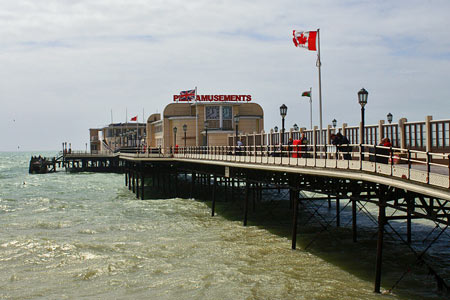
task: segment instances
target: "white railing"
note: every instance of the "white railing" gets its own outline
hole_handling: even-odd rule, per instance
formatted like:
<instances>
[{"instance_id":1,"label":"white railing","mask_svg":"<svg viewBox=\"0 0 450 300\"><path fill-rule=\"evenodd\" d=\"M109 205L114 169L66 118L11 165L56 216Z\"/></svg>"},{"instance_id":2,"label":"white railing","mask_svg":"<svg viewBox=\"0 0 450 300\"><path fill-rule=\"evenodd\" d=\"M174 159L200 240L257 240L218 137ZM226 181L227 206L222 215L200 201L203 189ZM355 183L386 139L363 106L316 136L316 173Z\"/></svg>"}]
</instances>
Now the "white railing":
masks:
<instances>
[{"instance_id":1,"label":"white railing","mask_svg":"<svg viewBox=\"0 0 450 300\"><path fill-rule=\"evenodd\" d=\"M294 167L325 168L354 170L395 177L407 180L450 189L450 163L449 154L433 153L394 147L388 147L368 145L349 144L337 146L331 145L317 145L307 146L303 145L282 147L269 145L261 146L257 145L240 147L232 146L190 147L184 148L166 149L164 157L169 157L204 160L221 161L240 163Z\"/></svg>"}]
</instances>

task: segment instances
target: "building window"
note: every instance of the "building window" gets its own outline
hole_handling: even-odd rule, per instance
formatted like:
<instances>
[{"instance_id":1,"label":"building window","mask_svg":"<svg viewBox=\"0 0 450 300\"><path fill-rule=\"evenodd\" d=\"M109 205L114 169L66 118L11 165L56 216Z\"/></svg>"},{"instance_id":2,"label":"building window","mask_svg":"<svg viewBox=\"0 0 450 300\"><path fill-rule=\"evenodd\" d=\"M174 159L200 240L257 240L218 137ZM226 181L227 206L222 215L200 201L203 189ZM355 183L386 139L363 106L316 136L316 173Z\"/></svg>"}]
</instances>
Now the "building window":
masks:
<instances>
[{"instance_id":1,"label":"building window","mask_svg":"<svg viewBox=\"0 0 450 300\"><path fill-rule=\"evenodd\" d=\"M232 129L232 107L230 106L222 106L222 124L221 128L225 130L229 130Z\"/></svg>"},{"instance_id":2,"label":"building window","mask_svg":"<svg viewBox=\"0 0 450 300\"><path fill-rule=\"evenodd\" d=\"M206 106L205 109L205 118L208 122L208 126L209 128L213 128L215 129L220 128L220 106Z\"/></svg>"},{"instance_id":3,"label":"building window","mask_svg":"<svg viewBox=\"0 0 450 300\"><path fill-rule=\"evenodd\" d=\"M205 118L208 122L208 127L212 129L222 129L227 130L232 129L232 106L205 106Z\"/></svg>"}]
</instances>

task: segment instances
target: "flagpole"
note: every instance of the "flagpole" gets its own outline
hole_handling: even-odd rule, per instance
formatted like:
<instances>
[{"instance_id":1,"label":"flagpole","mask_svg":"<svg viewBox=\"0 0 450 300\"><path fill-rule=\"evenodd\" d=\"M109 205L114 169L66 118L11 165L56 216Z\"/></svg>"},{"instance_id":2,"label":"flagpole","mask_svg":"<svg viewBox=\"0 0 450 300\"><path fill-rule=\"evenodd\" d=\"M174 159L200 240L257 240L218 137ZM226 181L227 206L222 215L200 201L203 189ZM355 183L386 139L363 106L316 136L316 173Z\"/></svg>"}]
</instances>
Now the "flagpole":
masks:
<instances>
[{"instance_id":1,"label":"flagpole","mask_svg":"<svg viewBox=\"0 0 450 300\"><path fill-rule=\"evenodd\" d=\"M322 130L323 129L322 122L322 101L321 82L321 69L320 50L320 32L319 34L320 29L317 29L318 47L318 58L317 63L319 79L319 101L320 121L320 125L319 134L320 132L319 140L319 144L322 144L322 137L323 139Z\"/></svg>"},{"instance_id":2,"label":"flagpole","mask_svg":"<svg viewBox=\"0 0 450 300\"><path fill-rule=\"evenodd\" d=\"M199 146L198 135L198 109L196 97L197 95L197 85L195 88L195 97L194 101L195 99L196 115L196 146Z\"/></svg>"},{"instance_id":3,"label":"flagpole","mask_svg":"<svg viewBox=\"0 0 450 300\"><path fill-rule=\"evenodd\" d=\"M309 103L310 101L310 126L311 130L313 129L312 120L312 87L310 87L310 95L309 99L310 97Z\"/></svg>"}]
</instances>

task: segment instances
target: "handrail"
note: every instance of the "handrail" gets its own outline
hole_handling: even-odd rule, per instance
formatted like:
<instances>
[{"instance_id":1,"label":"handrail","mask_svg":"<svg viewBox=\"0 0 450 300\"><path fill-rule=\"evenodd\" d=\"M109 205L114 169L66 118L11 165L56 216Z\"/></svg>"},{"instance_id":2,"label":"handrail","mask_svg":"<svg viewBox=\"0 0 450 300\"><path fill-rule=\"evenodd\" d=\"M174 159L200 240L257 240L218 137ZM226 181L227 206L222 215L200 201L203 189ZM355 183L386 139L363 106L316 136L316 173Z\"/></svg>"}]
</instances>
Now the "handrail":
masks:
<instances>
[{"instance_id":1,"label":"handrail","mask_svg":"<svg viewBox=\"0 0 450 300\"><path fill-rule=\"evenodd\" d=\"M326 145L296 145L292 146L268 145L226 146L213 146L183 147L160 149L162 157L173 157L179 159L192 159L216 161L224 161L268 165L295 167L330 168L360 171L377 174L385 175L445 188L450 188L450 154L435 153L392 147L377 146L365 144L331 145Z\"/></svg>"}]
</instances>

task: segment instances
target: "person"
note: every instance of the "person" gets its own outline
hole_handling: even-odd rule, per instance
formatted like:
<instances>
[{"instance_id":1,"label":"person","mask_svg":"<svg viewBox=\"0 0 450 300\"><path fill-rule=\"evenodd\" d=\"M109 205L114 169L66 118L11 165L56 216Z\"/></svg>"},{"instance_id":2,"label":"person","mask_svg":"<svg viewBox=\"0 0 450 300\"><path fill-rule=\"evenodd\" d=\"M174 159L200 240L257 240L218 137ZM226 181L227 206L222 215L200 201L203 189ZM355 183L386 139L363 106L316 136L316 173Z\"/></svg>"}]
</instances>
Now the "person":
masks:
<instances>
[{"instance_id":1,"label":"person","mask_svg":"<svg viewBox=\"0 0 450 300\"><path fill-rule=\"evenodd\" d=\"M288 141L288 151L290 154L293 150L293 139L291 136Z\"/></svg>"},{"instance_id":2,"label":"person","mask_svg":"<svg viewBox=\"0 0 450 300\"><path fill-rule=\"evenodd\" d=\"M307 147L308 141L305 133L302 133L300 141L300 149L304 154L299 157L301 157L302 156L306 158L307 158Z\"/></svg>"},{"instance_id":3,"label":"person","mask_svg":"<svg viewBox=\"0 0 450 300\"><path fill-rule=\"evenodd\" d=\"M339 132L334 136L334 138L332 134L332 141L333 145L336 145L338 153L339 151L342 152L343 152L343 158L346 160L351 160L351 155L349 152L350 150L349 141L347 137L341 134L343 133ZM343 145L347 145L348 146L343 146Z\"/></svg>"},{"instance_id":4,"label":"person","mask_svg":"<svg viewBox=\"0 0 450 300\"><path fill-rule=\"evenodd\" d=\"M241 155L241 150L243 145L242 141L238 139L237 142L237 146L236 153L237 155Z\"/></svg>"},{"instance_id":5,"label":"person","mask_svg":"<svg viewBox=\"0 0 450 300\"><path fill-rule=\"evenodd\" d=\"M392 145L389 138L383 138L380 143L379 146L386 147L388 148L378 148L376 151L377 156L376 157L376 161L382 163L386 163L386 165L389 161L390 151L390 149L386 149L392 147Z\"/></svg>"},{"instance_id":6,"label":"person","mask_svg":"<svg viewBox=\"0 0 450 300\"><path fill-rule=\"evenodd\" d=\"M384 138L381 143L382 146L387 147L392 147L392 145L389 138Z\"/></svg>"}]
</instances>

